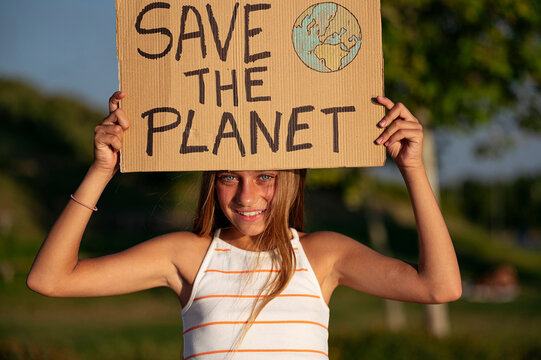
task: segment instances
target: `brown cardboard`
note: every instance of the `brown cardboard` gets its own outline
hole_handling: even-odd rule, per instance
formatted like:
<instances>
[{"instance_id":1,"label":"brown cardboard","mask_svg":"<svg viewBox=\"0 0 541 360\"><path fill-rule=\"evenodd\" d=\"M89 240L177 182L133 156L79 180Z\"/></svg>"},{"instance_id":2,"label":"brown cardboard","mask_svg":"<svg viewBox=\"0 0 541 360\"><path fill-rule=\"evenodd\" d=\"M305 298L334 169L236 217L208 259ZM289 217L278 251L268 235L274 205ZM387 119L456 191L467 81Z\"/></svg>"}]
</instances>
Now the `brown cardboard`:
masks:
<instances>
[{"instance_id":1,"label":"brown cardboard","mask_svg":"<svg viewBox=\"0 0 541 360\"><path fill-rule=\"evenodd\" d=\"M121 163L121 171L241 170L379 166L385 163L385 148L373 144L380 132L376 125L384 115L383 107L371 103L371 98L383 94L383 68L380 7L379 0L346 0L335 3L321 3L305 0L233 1L229 0L181 1L116 0L117 14L117 35L120 87L127 95L121 105L131 121L131 126L125 135ZM340 70L341 57L352 56L357 45L356 36L360 32L361 42L355 57ZM313 51L301 50L310 41L320 46L307 46Z\"/></svg>"}]
</instances>

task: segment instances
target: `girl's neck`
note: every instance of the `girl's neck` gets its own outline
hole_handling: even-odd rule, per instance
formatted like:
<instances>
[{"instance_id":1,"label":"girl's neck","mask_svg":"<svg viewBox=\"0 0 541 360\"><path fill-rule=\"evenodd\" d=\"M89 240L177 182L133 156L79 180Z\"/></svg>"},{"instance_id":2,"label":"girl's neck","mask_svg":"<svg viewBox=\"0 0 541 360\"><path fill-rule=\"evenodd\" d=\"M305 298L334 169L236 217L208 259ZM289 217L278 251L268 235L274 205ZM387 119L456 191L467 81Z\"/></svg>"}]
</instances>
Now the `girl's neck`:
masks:
<instances>
[{"instance_id":1,"label":"girl's neck","mask_svg":"<svg viewBox=\"0 0 541 360\"><path fill-rule=\"evenodd\" d=\"M268 251L273 249L266 248L265 245L266 245L265 240L260 238L264 235L260 234L253 236L244 234L239 231L234 227L225 227L221 229L219 237L233 246L244 250L251 251ZM290 238L293 238L293 233L289 232Z\"/></svg>"},{"instance_id":2,"label":"girl's neck","mask_svg":"<svg viewBox=\"0 0 541 360\"><path fill-rule=\"evenodd\" d=\"M260 234L253 236L243 234L233 227L226 227L221 230L220 234L220 238L225 241L236 247L244 250L253 251L263 251L269 249L261 249L261 246L258 247L259 238L260 238L262 234Z\"/></svg>"}]
</instances>

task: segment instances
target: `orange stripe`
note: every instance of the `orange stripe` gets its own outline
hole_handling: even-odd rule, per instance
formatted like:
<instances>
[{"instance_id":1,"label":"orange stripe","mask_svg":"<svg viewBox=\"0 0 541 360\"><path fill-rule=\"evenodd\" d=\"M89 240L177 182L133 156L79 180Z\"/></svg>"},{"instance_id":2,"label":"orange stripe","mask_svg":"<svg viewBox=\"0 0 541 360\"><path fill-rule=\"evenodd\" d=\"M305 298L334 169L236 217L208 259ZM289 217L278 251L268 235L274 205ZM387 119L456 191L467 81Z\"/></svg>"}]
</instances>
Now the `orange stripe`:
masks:
<instances>
[{"instance_id":1,"label":"orange stripe","mask_svg":"<svg viewBox=\"0 0 541 360\"><path fill-rule=\"evenodd\" d=\"M325 325L315 322L311 321L297 320L286 320L284 321L253 321L249 323L254 324L305 324L316 325L322 327L327 330L329 329ZM204 327L214 325L228 325L243 324L247 324L247 321L220 321L216 322L211 322L195 326L184 331L183 335L193 330Z\"/></svg>"},{"instance_id":2,"label":"orange stripe","mask_svg":"<svg viewBox=\"0 0 541 360\"><path fill-rule=\"evenodd\" d=\"M210 298L259 298L268 296L266 295L236 295L222 294L220 295L211 295L194 298L193 302L194 301ZM319 296L310 294L279 294L281 295L277 295L277 297L306 297L319 298Z\"/></svg>"},{"instance_id":3,"label":"orange stripe","mask_svg":"<svg viewBox=\"0 0 541 360\"><path fill-rule=\"evenodd\" d=\"M191 355L185 358L184 360L188 360L198 356L201 356L221 353L242 352L305 352L321 354L328 358L328 354L324 352L318 350L304 349L238 349L234 350L219 350L200 353Z\"/></svg>"},{"instance_id":4,"label":"orange stripe","mask_svg":"<svg viewBox=\"0 0 541 360\"><path fill-rule=\"evenodd\" d=\"M216 248L213 250L218 251L229 251L232 249L222 249ZM293 248L293 250L298 250L298 248Z\"/></svg>"},{"instance_id":5,"label":"orange stripe","mask_svg":"<svg viewBox=\"0 0 541 360\"><path fill-rule=\"evenodd\" d=\"M264 270L266 269L259 270L255 270L235 271L227 271L215 269L207 269L209 270L205 270L205 272L215 272L227 274L236 274L251 273L270 272L281 272L281 270ZM308 271L308 269L304 268L298 268L300 269L295 269L295 271Z\"/></svg>"}]
</instances>

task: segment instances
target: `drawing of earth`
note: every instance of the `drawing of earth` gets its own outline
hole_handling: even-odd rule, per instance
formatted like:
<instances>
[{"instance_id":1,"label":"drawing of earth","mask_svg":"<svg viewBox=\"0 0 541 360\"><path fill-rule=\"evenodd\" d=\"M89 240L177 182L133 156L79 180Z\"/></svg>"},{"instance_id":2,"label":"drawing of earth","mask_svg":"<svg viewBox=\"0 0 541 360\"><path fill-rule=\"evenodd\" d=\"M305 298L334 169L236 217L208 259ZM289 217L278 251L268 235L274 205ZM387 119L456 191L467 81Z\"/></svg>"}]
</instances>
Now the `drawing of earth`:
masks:
<instances>
[{"instance_id":1,"label":"drawing of earth","mask_svg":"<svg viewBox=\"0 0 541 360\"><path fill-rule=\"evenodd\" d=\"M313 4L298 17L293 27L292 37L294 48L299 58L310 68L317 71L326 73L338 71L347 66L356 56L361 46L361 30L357 20L347 9L340 5L330 2Z\"/></svg>"}]
</instances>

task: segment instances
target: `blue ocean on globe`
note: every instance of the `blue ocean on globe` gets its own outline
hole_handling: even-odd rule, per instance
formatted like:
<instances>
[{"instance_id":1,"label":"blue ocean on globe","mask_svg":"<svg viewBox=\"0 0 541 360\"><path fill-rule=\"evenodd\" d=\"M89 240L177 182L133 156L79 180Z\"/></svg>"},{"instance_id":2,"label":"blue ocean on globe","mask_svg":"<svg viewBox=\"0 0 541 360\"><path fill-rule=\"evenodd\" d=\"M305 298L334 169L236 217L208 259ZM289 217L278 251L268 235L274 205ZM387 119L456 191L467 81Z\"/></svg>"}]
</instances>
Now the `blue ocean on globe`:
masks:
<instances>
[{"instance_id":1,"label":"blue ocean on globe","mask_svg":"<svg viewBox=\"0 0 541 360\"><path fill-rule=\"evenodd\" d=\"M300 59L309 67L314 70L327 73L341 70L355 58L361 46L361 30L355 17L346 8L334 3L329 2L314 5L305 10L298 18L294 26L292 35L294 48Z\"/></svg>"}]
</instances>

